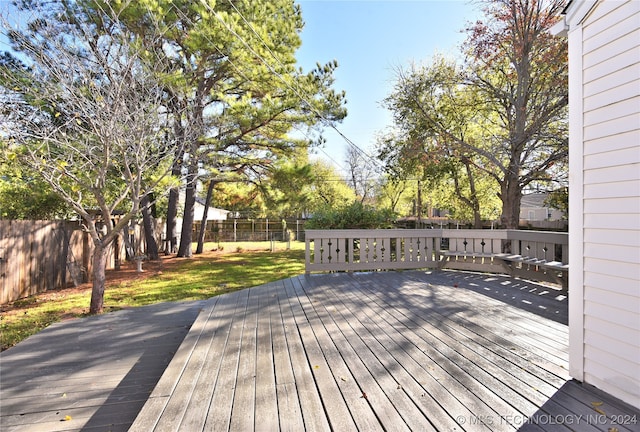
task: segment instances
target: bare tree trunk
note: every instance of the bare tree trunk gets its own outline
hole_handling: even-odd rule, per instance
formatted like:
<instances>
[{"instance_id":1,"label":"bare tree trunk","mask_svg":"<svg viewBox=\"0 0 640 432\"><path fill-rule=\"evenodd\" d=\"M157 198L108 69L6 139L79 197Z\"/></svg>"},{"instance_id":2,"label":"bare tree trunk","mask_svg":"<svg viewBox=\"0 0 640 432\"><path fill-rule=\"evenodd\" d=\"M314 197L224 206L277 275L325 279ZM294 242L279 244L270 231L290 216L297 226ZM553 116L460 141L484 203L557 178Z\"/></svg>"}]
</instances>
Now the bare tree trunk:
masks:
<instances>
[{"instance_id":1,"label":"bare tree trunk","mask_svg":"<svg viewBox=\"0 0 640 432\"><path fill-rule=\"evenodd\" d=\"M198 236L198 242L195 254L201 254L203 251L204 240L205 236L208 213L210 203L215 185L215 183L212 179L209 183L207 191L206 199L205 199L203 216L201 222L200 230Z\"/></svg>"},{"instance_id":2,"label":"bare tree trunk","mask_svg":"<svg viewBox=\"0 0 640 432\"><path fill-rule=\"evenodd\" d=\"M501 188L500 198L502 201L501 225L507 229L518 229L519 225L520 209L521 205L522 191L518 184L518 178L511 178L513 179L506 180L502 183Z\"/></svg>"},{"instance_id":3,"label":"bare tree trunk","mask_svg":"<svg viewBox=\"0 0 640 432\"><path fill-rule=\"evenodd\" d=\"M166 239L168 240L169 250L165 253L174 253L177 249L177 210L178 206L179 192L177 188L171 188L169 192L169 196L167 212L166 229Z\"/></svg>"},{"instance_id":4,"label":"bare tree trunk","mask_svg":"<svg viewBox=\"0 0 640 432\"><path fill-rule=\"evenodd\" d=\"M167 212L166 229L165 237L169 244L169 250L164 253L174 253L177 249L178 244L177 239L177 213L179 198L179 188L171 188L169 191L169 196ZM172 167L172 176L179 178L181 176L183 163L184 152L181 147L176 154L176 158ZM179 117L178 115L175 124L175 129L176 139L182 140L184 143L184 130L180 123Z\"/></svg>"},{"instance_id":5,"label":"bare tree trunk","mask_svg":"<svg viewBox=\"0 0 640 432\"><path fill-rule=\"evenodd\" d=\"M185 204L183 217L183 221L180 239L180 243L177 255L179 257L192 257L192 242L193 236L192 232L194 219L194 209L196 189L196 174L197 166L192 162L189 167L189 172L187 176L187 180L185 194Z\"/></svg>"},{"instance_id":6,"label":"bare tree trunk","mask_svg":"<svg viewBox=\"0 0 640 432\"><path fill-rule=\"evenodd\" d=\"M463 162L464 162L468 178L469 178L470 193L470 197L471 205L473 211L474 217L474 229L482 229L482 223L480 211L480 204L478 198L475 182L475 178L473 173L471 170L471 164L468 158L465 158Z\"/></svg>"},{"instance_id":7,"label":"bare tree trunk","mask_svg":"<svg viewBox=\"0 0 640 432\"><path fill-rule=\"evenodd\" d=\"M106 276L107 250L108 252L107 246L99 242L95 244L93 258L93 267L92 274L93 278L92 285L92 290L89 314L98 314L103 313L104 295Z\"/></svg>"},{"instance_id":8,"label":"bare tree trunk","mask_svg":"<svg viewBox=\"0 0 640 432\"><path fill-rule=\"evenodd\" d=\"M417 195L417 200L416 209L417 219L416 228L421 228L422 220L422 189L421 182L422 181L418 180Z\"/></svg>"},{"instance_id":9,"label":"bare tree trunk","mask_svg":"<svg viewBox=\"0 0 640 432\"><path fill-rule=\"evenodd\" d=\"M469 180L469 197L466 197L462 192L457 172L454 170L452 174L454 183L455 192L459 199L463 202L472 210L474 218L474 229L482 229L482 223L480 211L480 206L475 185L475 179L471 168L469 159L463 156L462 161L465 166L466 173Z\"/></svg>"},{"instance_id":10,"label":"bare tree trunk","mask_svg":"<svg viewBox=\"0 0 640 432\"><path fill-rule=\"evenodd\" d=\"M156 241L155 232L155 220L153 217L151 209L151 201L148 194L143 196L141 200L143 220L144 232L145 233L146 253L149 260L158 260L159 258L158 246Z\"/></svg>"}]
</instances>

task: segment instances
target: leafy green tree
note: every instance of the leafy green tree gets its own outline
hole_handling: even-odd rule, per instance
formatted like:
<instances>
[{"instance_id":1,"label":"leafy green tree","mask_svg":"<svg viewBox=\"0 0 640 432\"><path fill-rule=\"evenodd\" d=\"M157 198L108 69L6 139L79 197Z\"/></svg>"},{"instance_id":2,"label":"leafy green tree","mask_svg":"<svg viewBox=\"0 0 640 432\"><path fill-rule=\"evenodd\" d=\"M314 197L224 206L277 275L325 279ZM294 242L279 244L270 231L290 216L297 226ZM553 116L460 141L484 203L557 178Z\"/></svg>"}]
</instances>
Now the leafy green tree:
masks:
<instances>
[{"instance_id":1,"label":"leafy green tree","mask_svg":"<svg viewBox=\"0 0 640 432\"><path fill-rule=\"evenodd\" d=\"M481 204L477 207L471 204L471 200L465 196L465 191L471 191L468 182L470 177L460 173L449 178L441 180L426 180L424 189L429 191L424 193L424 197L433 207L447 211L450 218L460 221L468 221L477 229L483 228L482 221L493 220L500 214L501 202L495 192L496 188L494 180L480 173L474 179L474 195Z\"/></svg>"},{"instance_id":2,"label":"leafy green tree","mask_svg":"<svg viewBox=\"0 0 640 432\"><path fill-rule=\"evenodd\" d=\"M417 182L412 179L403 179L387 174L382 176L377 183L375 195L376 199L376 206L382 208L388 208L396 214L404 216L411 216L413 208L412 202L416 196Z\"/></svg>"},{"instance_id":3,"label":"leafy green tree","mask_svg":"<svg viewBox=\"0 0 640 432\"><path fill-rule=\"evenodd\" d=\"M21 166L13 151L9 151L8 146L0 141L0 192L0 219L21 219L44 220L64 218L72 214L69 208L65 203L41 177L38 173L30 170L26 167Z\"/></svg>"},{"instance_id":4,"label":"leafy green tree","mask_svg":"<svg viewBox=\"0 0 640 432\"><path fill-rule=\"evenodd\" d=\"M333 72L337 65L330 63L305 74L296 68L295 50L301 45L299 34L303 25L301 10L292 0L276 0L268 2L251 1L142 0L114 4L114 13L143 40L150 63L167 65L163 74L164 90L174 103L166 105L175 119L176 133L184 142L184 154L177 155L174 173L186 172L186 197L178 256L191 256L191 232L196 186L202 164L213 160L217 166L226 166L244 174L249 182L256 182L264 169L309 142L291 138L289 133L293 126L308 128L316 124L340 120L347 114L343 108L344 95L331 90ZM177 194L174 190L169 201L167 236L173 241L176 237L175 221ZM96 1L103 6L107 2Z\"/></svg>"},{"instance_id":5,"label":"leafy green tree","mask_svg":"<svg viewBox=\"0 0 640 432\"><path fill-rule=\"evenodd\" d=\"M428 137L429 151L425 157L438 157L440 153L457 160L469 171L482 171L495 180L502 205L501 223L508 228L518 228L521 193L530 184L557 180L552 167L567 159L567 54L565 42L550 35L548 29L557 21L564 2L557 0L537 0L524 2L516 0L487 0L483 2L486 20L475 23L468 30L469 35L465 45L466 61L460 66L444 63L440 57L425 69L414 68L407 73L401 73L393 93L386 101L402 130L410 132L399 141L413 145L423 145ZM462 129L461 114L472 129Z\"/></svg>"},{"instance_id":6,"label":"leafy green tree","mask_svg":"<svg viewBox=\"0 0 640 432\"><path fill-rule=\"evenodd\" d=\"M312 229L372 229L389 228L393 227L393 222L396 216L388 209L378 209L364 204L357 200L347 204L337 207L326 207L317 211L305 224L305 228Z\"/></svg>"},{"instance_id":7,"label":"leafy green tree","mask_svg":"<svg viewBox=\"0 0 640 432\"><path fill-rule=\"evenodd\" d=\"M224 182L215 184L214 197L214 206L237 213L245 217L262 217L264 214L265 207L261 193L255 184L246 182Z\"/></svg>"},{"instance_id":8,"label":"leafy green tree","mask_svg":"<svg viewBox=\"0 0 640 432\"><path fill-rule=\"evenodd\" d=\"M276 218L289 217L304 217L326 207L339 207L351 202L355 199L355 194L338 172L327 163L321 160L305 163L305 158L298 157L296 159L280 163L259 183L253 183L245 181L237 182L225 182L217 183L215 195L216 205L231 211L242 213L247 216Z\"/></svg>"},{"instance_id":9,"label":"leafy green tree","mask_svg":"<svg viewBox=\"0 0 640 432\"><path fill-rule=\"evenodd\" d=\"M313 177L311 165L307 164L300 165L293 161L281 163L277 167L260 187L263 194L267 210L267 217L279 217L283 218L292 217L302 217L305 211L311 198L312 190L311 186Z\"/></svg>"},{"instance_id":10,"label":"leafy green tree","mask_svg":"<svg viewBox=\"0 0 640 432\"><path fill-rule=\"evenodd\" d=\"M568 187L564 187L555 190L551 192L545 202L545 205L556 209L564 212L564 218L567 219L569 212L569 192Z\"/></svg>"},{"instance_id":11,"label":"leafy green tree","mask_svg":"<svg viewBox=\"0 0 640 432\"><path fill-rule=\"evenodd\" d=\"M327 162L320 160L316 160L311 163L311 169L313 176L312 181L310 198L306 208L307 213L313 214L322 209L329 207L341 207L355 200L356 196L354 191L336 169Z\"/></svg>"},{"instance_id":12,"label":"leafy green tree","mask_svg":"<svg viewBox=\"0 0 640 432\"><path fill-rule=\"evenodd\" d=\"M393 111L397 132L382 139L379 144L379 157L386 162L388 170L400 174L400 178L413 176L429 184L430 188L436 188L439 196L446 196L450 201L437 205L460 217L464 214L474 221L475 228L481 228L483 210L481 204L486 202L478 185L483 173L475 164L481 162L477 155L457 145L458 141L475 142L481 147L481 135L478 125L483 119L479 112L475 95L459 84L462 76L455 63L438 56L430 66L421 68L414 66L407 71L399 71L397 83L392 94L385 101L386 106ZM430 113L438 116L437 120L446 130L446 134L434 126Z\"/></svg>"},{"instance_id":13,"label":"leafy green tree","mask_svg":"<svg viewBox=\"0 0 640 432\"><path fill-rule=\"evenodd\" d=\"M567 107L568 100L567 49L565 41L550 34L549 29L557 22L566 2L559 0L539 0L523 2L514 0L494 0L485 2L486 22L480 22L471 27L467 47L471 60L470 81L491 104L494 110L494 116L487 118L498 123L500 134L485 137L491 140L493 153L482 158L495 168L488 171L500 184L500 195L503 205L501 221L508 228L518 228L522 190L533 182L553 181L550 171L554 165L566 161L568 154ZM469 150L477 148L472 145Z\"/></svg>"}]
</instances>

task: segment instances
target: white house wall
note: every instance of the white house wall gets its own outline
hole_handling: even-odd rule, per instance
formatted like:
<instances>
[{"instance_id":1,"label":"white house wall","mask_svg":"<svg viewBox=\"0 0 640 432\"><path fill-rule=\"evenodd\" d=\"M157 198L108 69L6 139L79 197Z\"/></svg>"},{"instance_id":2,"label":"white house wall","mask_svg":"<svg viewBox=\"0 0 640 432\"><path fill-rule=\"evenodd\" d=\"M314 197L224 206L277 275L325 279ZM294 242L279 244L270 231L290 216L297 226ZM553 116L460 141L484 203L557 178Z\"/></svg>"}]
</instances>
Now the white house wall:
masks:
<instances>
[{"instance_id":1,"label":"white house wall","mask_svg":"<svg viewBox=\"0 0 640 432\"><path fill-rule=\"evenodd\" d=\"M590 11L574 0L568 11L570 63L570 121L573 125L570 146L574 146L570 154L570 167L574 181L569 193L574 195L570 212L570 242L580 241L580 262L570 261L580 273L570 283L570 310L571 342L582 344L571 349L570 372L576 378L594 385L635 406L640 408L640 1L598 1ZM578 209L581 214L571 216Z\"/></svg>"}]
</instances>

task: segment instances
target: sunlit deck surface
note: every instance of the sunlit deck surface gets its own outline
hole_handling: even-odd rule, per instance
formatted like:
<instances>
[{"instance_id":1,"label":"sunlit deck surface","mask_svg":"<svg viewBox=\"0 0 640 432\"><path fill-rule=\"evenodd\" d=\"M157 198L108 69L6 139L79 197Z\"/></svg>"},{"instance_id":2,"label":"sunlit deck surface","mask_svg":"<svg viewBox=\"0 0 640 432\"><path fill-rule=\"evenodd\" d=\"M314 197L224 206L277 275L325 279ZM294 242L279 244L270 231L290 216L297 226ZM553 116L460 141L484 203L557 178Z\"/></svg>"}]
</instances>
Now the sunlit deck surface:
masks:
<instances>
[{"instance_id":1,"label":"sunlit deck surface","mask_svg":"<svg viewBox=\"0 0 640 432\"><path fill-rule=\"evenodd\" d=\"M2 359L2 430L103 430L164 431L386 430L470 430L639 431L640 412L592 388L570 380L568 373L567 297L549 287L502 276L452 271L408 271L404 272L347 273L301 276L217 297L196 306L201 311L157 382L142 391L138 381L153 379L144 362L163 363L153 353L161 351L161 342L152 342L136 359L135 366L126 372L112 393L95 390L93 405L81 402L88 378L99 383L101 365L105 372L116 368L113 363L100 365L97 355L80 376L71 372L55 381L31 372L29 385L21 383L9 350ZM59 387L69 389L44 404L35 390ZM19 399L36 407L30 410L20 408ZM54 358L45 363L56 374ZM164 324L170 327L171 315L166 314ZM17 350L30 368L29 357ZM74 403L63 407L71 393ZM66 413L74 419L63 422ZM37 354L45 361L46 353Z\"/></svg>"}]
</instances>

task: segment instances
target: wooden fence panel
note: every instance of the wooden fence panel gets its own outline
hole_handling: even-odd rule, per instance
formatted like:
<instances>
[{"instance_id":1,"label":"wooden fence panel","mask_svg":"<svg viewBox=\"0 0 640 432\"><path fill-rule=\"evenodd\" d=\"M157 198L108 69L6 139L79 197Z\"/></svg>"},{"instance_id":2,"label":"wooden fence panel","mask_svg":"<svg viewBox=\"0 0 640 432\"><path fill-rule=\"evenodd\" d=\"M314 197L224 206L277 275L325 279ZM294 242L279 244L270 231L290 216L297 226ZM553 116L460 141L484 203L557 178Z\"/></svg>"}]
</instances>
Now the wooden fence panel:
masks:
<instances>
[{"instance_id":1,"label":"wooden fence panel","mask_svg":"<svg viewBox=\"0 0 640 432\"><path fill-rule=\"evenodd\" d=\"M5 303L49 289L59 287L64 280L64 273L65 269L60 258L61 253L65 251L64 242L56 241L55 234L62 229L62 222L36 221L0 221L0 254L2 261L0 272L0 303Z\"/></svg>"},{"instance_id":2,"label":"wooden fence panel","mask_svg":"<svg viewBox=\"0 0 640 432\"><path fill-rule=\"evenodd\" d=\"M61 221L50 221L0 220L0 304L5 304L43 291L63 288L73 284L80 284L88 281L91 273L93 245L88 233L84 232L77 222ZM108 269L114 268L116 263L115 246L109 248ZM119 250L118 258L124 256L123 242L120 238L117 243Z\"/></svg>"}]
</instances>

